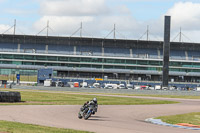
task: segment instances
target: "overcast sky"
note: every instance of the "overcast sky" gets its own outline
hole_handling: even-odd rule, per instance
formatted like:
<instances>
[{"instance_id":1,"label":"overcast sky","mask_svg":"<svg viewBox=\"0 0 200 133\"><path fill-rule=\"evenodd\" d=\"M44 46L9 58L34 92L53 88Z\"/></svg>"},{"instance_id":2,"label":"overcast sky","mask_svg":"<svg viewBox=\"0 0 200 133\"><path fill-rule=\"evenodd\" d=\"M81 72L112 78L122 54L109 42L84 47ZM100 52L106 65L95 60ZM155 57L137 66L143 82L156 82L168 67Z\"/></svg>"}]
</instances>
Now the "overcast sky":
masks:
<instances>
[{"instance_id":1,"label":"overcast sky","mask_svg":"<svg viewBox=\"0 0 200 133\"><path fill-rule=\"evenodd\" d=\"M40 32L46 26L48 20L50 25L49 35L70 36L80 27L81 21L83 25L83 30L82 32L83 36L92 37L113 38L113 34L108 35L116 24L116 38L127 39L146 39L145 33L147 29L147 24L149 27L149 40L163 40L164 18L165 15L171 15L171 41L179 41L180 26L182 30L182 41L187 42L195 42L200 43L200 0L186 0L182 1L178 0L0 0L0 9L1 13L0 22L0 33L3 33L13 25L15 18L17 21L17 25L16 34L32 34L34 35ZM40 33L40 35L46 35L46 30ZM12 29L5 33L13 33L13 29ZM80 36L80 32L77 32L74 36Z\"/></svg>"}]
</instances>

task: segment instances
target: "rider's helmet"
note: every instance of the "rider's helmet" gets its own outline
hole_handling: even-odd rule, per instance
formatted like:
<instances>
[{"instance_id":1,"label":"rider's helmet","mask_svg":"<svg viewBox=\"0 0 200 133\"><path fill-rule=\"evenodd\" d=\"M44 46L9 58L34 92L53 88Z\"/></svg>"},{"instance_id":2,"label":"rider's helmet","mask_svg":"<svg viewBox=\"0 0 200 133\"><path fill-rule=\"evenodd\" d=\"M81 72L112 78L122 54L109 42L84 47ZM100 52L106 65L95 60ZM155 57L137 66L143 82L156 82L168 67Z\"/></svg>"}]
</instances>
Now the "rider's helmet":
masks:
<instances>
[{"instance_id":1,"label":"rider's helmet","mask_svg":"<svg viewBox=\"0 0 200 133\"><path fill-rule=\"evenodd\" d=\"M97 98L93 98L93 102L96 103L97 103Z\"/></svg>"}]
</instances>

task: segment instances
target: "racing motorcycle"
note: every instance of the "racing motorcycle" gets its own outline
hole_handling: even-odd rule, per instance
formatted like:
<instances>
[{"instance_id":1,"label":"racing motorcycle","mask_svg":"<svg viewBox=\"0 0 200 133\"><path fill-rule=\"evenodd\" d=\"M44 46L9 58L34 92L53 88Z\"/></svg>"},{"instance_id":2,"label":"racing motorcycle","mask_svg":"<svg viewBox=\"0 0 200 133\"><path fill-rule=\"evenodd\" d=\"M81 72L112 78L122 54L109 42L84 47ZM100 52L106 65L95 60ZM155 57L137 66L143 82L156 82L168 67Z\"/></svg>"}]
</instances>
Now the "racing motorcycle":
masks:
<instances>
[{"instance_id":1,"label":"racing motorcycle","mask_svg":"<svg viewBox=\"0 0 200 133\"><path fill-rule=\"evenodd\" d=\"M89 105L81 107L79 112L78 115L79 120L80 119L84 118L86 121L93 113L94 115L96 111L94 110L97 110L94 105Z\"/></svg>"},{"instance_id":2,"label":"racing motorcycle","mask_svg":"<svg viewBox=\"0 0 200 133\"><path fill-rule=\"evenodd\" d=\"M83 106L82 108L81 106L79 113L78 114L78 118L81 119L82 119L82 118L85 114L87 110L86 108L88 107Z\"/></svg>"},{"instance_id":3,"label":"racing motorcycle","mask_svg":"<svg viewBox=\"0 0 200 133\"><path fill-rule=\"evenodd\" d=\"M89 106L90 107L86 108L83 114L83 118L86 120L92 115L94 111L93 112L94 108L95 107Z\"/></svg>"}]
</instances>

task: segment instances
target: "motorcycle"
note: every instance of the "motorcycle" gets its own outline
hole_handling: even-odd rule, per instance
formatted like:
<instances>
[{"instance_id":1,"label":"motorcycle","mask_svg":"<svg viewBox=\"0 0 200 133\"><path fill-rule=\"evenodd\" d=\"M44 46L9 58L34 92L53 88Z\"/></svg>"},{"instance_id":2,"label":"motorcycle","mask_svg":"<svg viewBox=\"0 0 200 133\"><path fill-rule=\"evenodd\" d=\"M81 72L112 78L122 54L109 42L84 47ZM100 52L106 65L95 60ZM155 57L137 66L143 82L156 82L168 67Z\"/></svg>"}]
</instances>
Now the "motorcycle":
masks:
<instances>
[{"instance_id":1,"label":"motorcycle","mask_svg":"<svg viewBox=\"0 0 200 133\"><path fill-rule=\"evenodd\" d=\"M86 108L83 114L83 118L86 120L91 116L94 111L93 112L93 107L89 106L90 107Z\"/></svg>"},{"instance_id":2,"label":"motorcycle","mask_svg":"<svg viewBox=\"0 0 200 133\"><path fill-rule=\"evenodd\" d=\"M88 105L90 106L82 106L80 109L79 113L78 114L78 118L80 119L84 118L86 120L93 114L94 115L97 109L92 105Z\"/></svg>"},{"instance_id":3,"label":"motorcycle","mask_svg":"<svg viewBox=\"0 0 200 133\"><path fill-rule=\"evenodd\" d=\"M82 106L84 107L81 107L79 113L78 114L78 118L81 119L82 119L82 118L86 112L86 107Z\"/></svg>"}]
</instances>

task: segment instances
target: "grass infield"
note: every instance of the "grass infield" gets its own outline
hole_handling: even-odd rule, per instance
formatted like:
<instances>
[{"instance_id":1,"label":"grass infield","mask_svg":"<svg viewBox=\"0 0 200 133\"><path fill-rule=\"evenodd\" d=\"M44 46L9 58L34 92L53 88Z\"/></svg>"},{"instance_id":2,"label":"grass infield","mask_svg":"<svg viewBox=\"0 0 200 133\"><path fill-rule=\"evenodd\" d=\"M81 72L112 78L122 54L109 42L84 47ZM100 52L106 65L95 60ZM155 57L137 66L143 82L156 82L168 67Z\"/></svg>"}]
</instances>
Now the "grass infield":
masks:
<instances>
[{"instance_id":1,"label":"grass infield","mask_svg":"<svg viewBox=\"0 0 200 133\"><path fill-rule=\"evenodd\" d=\"M131 95L128 94L127 96L142 96L155 97L169 98L175 98L188 99L200 99L200 94L199 96L185 95L155 95L157 94L153 95L141 94L133 94L135 95L129 94Z\"/></svg>"},{"instance_id":2,"label":"grass infield","mask_svg":"<svg viewBox=\"0 0 200 133\"><path fill-rule=\"evenodd\" d=\"M26 124L14 122L4 121L0 121L0 133L90 133L92 132L83 131L68 129L59 128L51 127L42 126L29 124Z\"/></svg>"},{"instance_id":3,"label":"grass infield","mask_svg":"<svg viewBox=\"0 0 200 133\"><path fill-rule=\"evenodd\" d=\"M129 96L139 96L150 97L154 97L169 98L174 98L189 99L200 99L200 95L193 96L191 95L165 95L151 94L133 94L119 93L97 93L99 94L114 95ZM83 92L81 93L85 93L87 92ZM94 93L89 93L92 94Z\"/></svg>"},{"instance_id":4,"label":"grass infield","mask_svg":"<svg viewBox=\"0 0 200 133\"><path fill-rule=\"evenodd\" d=\"M19 91L21 94L22 101L24 101L25 102L13 103L0 103L0 105L81 105L85 102L95 97L98 99L98 104L101 105L139 105L158 104L168 104L179 103L174 101L158 100L147 99L135 98L124 97L110 96L104 96L94 95L75 94L77 93L73 94L68 92L64 92L46 91L40 91L34 90L28 91L20 90L15 90L17 91ZM10 91L15 91L14 89Z\"/></svg>"},{"instance_id":5,"label":"grass infield","mask_svg":"<svg viewBox=\"0 0 200 133\"><path fill-rule=\"evenodd\" d=\"M196 125L200 125L200 112L193 112L195 113L182 114L178 115L164 116L158 117L155 119L160 119L164 122L170 123L171 124L186 123Z\"/></svg>"}]
</instances>

